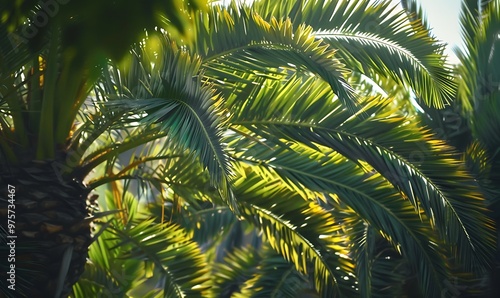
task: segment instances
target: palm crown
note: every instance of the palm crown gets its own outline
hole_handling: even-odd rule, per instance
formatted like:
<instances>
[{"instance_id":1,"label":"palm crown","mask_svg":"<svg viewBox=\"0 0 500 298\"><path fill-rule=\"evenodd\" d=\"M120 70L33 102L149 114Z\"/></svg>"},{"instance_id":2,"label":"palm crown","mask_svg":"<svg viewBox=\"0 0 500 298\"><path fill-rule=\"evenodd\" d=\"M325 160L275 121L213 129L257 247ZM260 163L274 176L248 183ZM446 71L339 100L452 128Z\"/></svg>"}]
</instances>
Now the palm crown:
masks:
<instances>
[{"instance_id":1,"label":"palm crown","mask_svg":"<svg viewBox=\"0 0 500 298\"><path fill-rule=\"evenodd\" d=\"M265 295L280 271L291 277L270 291L285 293L290 281L298 280L296 291L315 290L322 297L347 296L400 295L414 291L433 297L448 290L446 281L455 275L469 279L487 269L494 242L492 222L486 214L485 203L477 185L460 160L460 155L444 142L438 140L411 115L401 113L394 104L395 98L413 92L422 103L439 109L452 99L456 85L442 55L442 45L432 38L426 28L389 3L318 1L257 1L251 5L212 6L193 15L193 42L176 40L163 30L148 30L147 35L120 63L112 62L102 68L95 84L82 84L70 69L58 69L57 38L51 38L46 52L31 58L37 67L24 67L25 75L12 76L9 84L16 92L1 99L7 113L3 120L2 133L7 141L28 138L22 117L36 117L27 123L40 123L39 135L52 131L33 151L27 141L16 147L2 140L3 164L11 166L10 159L52 158L63 179L85 181L85 192L106 184L111 192L100 196L101 222L83 278L74 288L75 295L87 296L98 289L89 283L92 273L110 288L142 293L142 287L159 289L158 294L168 297L227 295L238 292L245 297ZM119 280L112 271L111 260L145 274ZM140 207L129 192L135 181L139 181L135 193L153 204ZM208 278L207 260L224 260L233 264L211 266L216 278ZM379 82L386 95L373 93L373 86ZM230 278L236 271L247 277L237 282ZM45 104L51 96L61 99L61 104ZM235 235L245 238L237 243L227 243ZM63 100L63 95L74 95L75 101ZM233 252L225 256L222 246ZM43 93L32 93L43 85ZM35 167L28 163L25 172Z\"/></svg>"}]
</instances>

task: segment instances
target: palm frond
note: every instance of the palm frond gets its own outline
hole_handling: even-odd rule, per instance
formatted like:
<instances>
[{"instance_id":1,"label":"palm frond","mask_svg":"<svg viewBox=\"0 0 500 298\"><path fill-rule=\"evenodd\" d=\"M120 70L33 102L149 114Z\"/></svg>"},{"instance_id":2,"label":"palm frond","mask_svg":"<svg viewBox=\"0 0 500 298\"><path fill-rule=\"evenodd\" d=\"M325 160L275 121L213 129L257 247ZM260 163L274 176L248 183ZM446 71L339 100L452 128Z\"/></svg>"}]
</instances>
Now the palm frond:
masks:
<instances>
[{"instance_id":1,"label":"palm frond","mask_svg":"<svg viewBox=\"0 0 500 298\"><path fill-rule=\"evenodd\" d=\"M124 251L128 248L128 253L123 254L121 258L133 258L141 260L148 260L154 264L154 268L161 273L157 286L161 288L165 297L207 297L205 292L209 289L208 282L209 278L207 269L202 253L195 243L189 240L184 230L175 225L161 224L154 224L154 220L145 220L124 230L118 229L113 229L112 233L116 235L121 241L117 246Z\"/></svg>"},{"instance_id":2,"label":"palm frond","mask_svg":"<svg viewBox=\"0 0 500 298\"><path fill-rule=\"evenodd\" d=\"M481 102L488 101L483 97L488 97L498 89L498 83L500 80L500 72L492 65L497 65L500 56L494 50L499 45L498 32L500 29L500 15L499 11L500 5L499 1L491 1L483 6L481 10L475 5L471 5L470 1L464 1L460 17L460 23L462 27L462 33L465 49L458 52L457 55L461 61L458 70L460 77L460 82L458 90L458 98L466 114L470 115L473 110L481 107Z\"/></svg>"},{"instance_id":3,"label":"palm frond","mask_svg":"<svg viewBox=\"0 0 500 298\"><path fill-rule=\"evenodd\" d=\"M278 180L269 176L265 177L258 175L250 167L239 167L238 171L241 175L235 182L235 193L241 205L242 216L249 220L264 233L267 242L288 261L293 263L299 272L313 275L315 288L324 297L335 297L345 295L353 291L352 284L353 280L348 277L350 272L352 275L353 265L347 254L341 226L337 225L334 218L315 203L306 201L299 195L289 190ZM297 218L303 219L298 223Z\"/></svg>"},{"instance_id":4,"label":"palm frond","mask_svg":"<svg viewBox=\"0 0 500 298\"><path fill-rule=\"evenodd\" d=\"M418 212L422 208L442 237L450 244L457 243L460 250L458 258L470 270L480 264L486 268L490 257L490 249L493 244L493 237L490 230L492 223L486 215L485 203L478 192L476 184L460 160L460 156L442 142L435 140L429 133L390 110L382 112L388 101L381 101L377 98L368 99L361 113L371 117L352 117L336 102L331 102L325 94L312 82L302 85L297 81L289 81L287 84L268 89L262 88L245 102L237 104L243 108L235 113L235 119L232 123L237 127L244 127L254 138L267 140L268 147L243 141L240 146L247 146L242 156L257 157L262 162L270 164L278 168L282 167L285 160L279 158L279 154L290 154L285 148L288 142L300 142L309 146L319 156L328 155L328 149L334 150L353 162L365 161L372 167L366 171L377 171L395 187L394 191L399 192L412 203ZM289 92L296 95L294 102L285 101L283 95ZM328 191L318 185L318 181L313 179L316 191ZM324 175L320 167L311 165L319 176ZM302 171L308 175L312 173L308 168ZM298 168L293 166L286 166L293 171ZM276 148L273 143L282 146ZM282 176L288 177L289 173Z\"/></svg>"},{"instance_id":5,"label":"palm frond","mask_svg":"<svg viewBox=\"0 0 500 298\"><path fill-rule=\"evenodd\" d=\"M127 292L131 289L133 283L145 279L146 275L142 261L137 259L124 259L120 257L124 252L117 246L121 241L110 231L114 228L119 229L123 229L127 223L133 220L138 220L144 216L137 212L138 208L138 202L134 196L130 193L124 193L120 205L115 205L117 201L114 197L117 194L106 190L102 199L101 210L120 210L120 216L116 216L116 213L96 221L94 225L96 232L94 236L95 240L91 245L89 249L88 259L84 272L79 280L73 287L72 297L90 297L98 295L98 293L105 293L112 296L127 296ZM125 217L125 221L120 220Z\"/></svg>"},{"instance_id":6,"label":"palm frond","mask_svg":"<svg viewBox=\"0 0 500 298\"><path fill-rule=\"evenodd\" d=\"M417 287L417 275L413 273L407 260L372 226L361 220L359 220L351 224L353 258L356 260L356 273L359 291L361 297L396 297L405 296L405 292L410 293L423 295L421 290Z\"/></svg>"},{"instance_id":7,"label":"palm frond","mask_svg":"<svg viewBox=\"0 0 500 298\"><path fill-rule=\"evenodd\" d=\"M125 222L114 215L107 216L97 225L99 236L90 248L89 257L85 273L73 289L73 297L82 297L95 296L102 292L113 296L136 297L140 295L160 295L164 297L210 297L210 279L208 275L208 266L205 261L205 256L197 246L180 226L168 223L164 224L150 218L152 214L142 207L136 197L130 192L124 192L118 207L116 197L120 192L106 192L106 207L113 209L120 207L126 216Z\"/></svg>"},{"instance_id":8,"label":"palm frond","mask_svg":"<svg viewBox=\"0 0 500 298\"><path fill-rule=\"evenodd\" d=\"M235 204L229 185L230 174L228 160L220 140L221 136L219 111L220 101L210 88L202 83L199 74L201 61L175 45L167 41L166 37L162 36L156 38L150 37L146 45L134 51L130 58L132 62L129 67L123 67L107 73L103 84L118 84L117 98L109 97L111 94L103 94L110 99L108 105L122 108L130 112L140 114L141 118L135 120L147 126L155 126L164 131L168 132L168 136L175 140L180 148L188 148L194 152L210 173L210 177L225 200L235 209ZM105 90L113 90L112 85Z\"/></svg>"},{"instance_id":9,"label":"palm frond","mask_svg":"<svg viewBox=\"0 0 500 298\"><path fill-rule=\"evenodd\" d=\"M470 119L469 123L474 136L488 148L489 153L494 156L500 143L500 136L498 132L500 125L500 106L499 102L500 94L500 71L494 66L500 64L500 56L498 49L500 42L498 35L500 28L500 1L483 1L481 8L470 7L464 3L461 19L464 41L467 48L458 54L462 62L458 70L460 75L458 99L464 113Z\"/></svg>"},{"instance_id":10,"label":"palm frond","mask_svg":"<svg viewBox=\"0 0 500 298\"><path fill-rule=\"evenodd\" d=\"M106 295L126 297L127 290L130 290L130 286L134 280L141 277L140 273L144 274L141 269L140 260L123 260L119 258L119 249L110 249L119 242L116 240L110 240L114 235L105 230L94 242L91 246L89 252L89 260L85 266L85 270L77 283L73 287L73 292L71 297L91 297L101 293Z\"/></svg>"},{"instance_id":11,"label":"palm frond","mask_svg":"<svg viewBox=\"0 0 500 298\"><path fill-rule=\"evenodd\" d=\"M280 69L288 69L292 71L311 72L325 80L344 104L352 109L356 107L356 101L351 88L346 82L345 77L348 71L336 58L333 50L320 40L316 40L311 27L305 25L294 28L290 20L283 20L272 18L266 20L247 7L239 6L234 2L228 7L213 7L211 14L201 15L197 25L198 36L195 51L202 55L203 65L207 70L206 75L210 80L224 80L227 75L231 76L235 71L244 70L256 74L265 74L274 73Z\"/></svg>"},{"instance_id":12,"label":"palm frond","mask_svg":"<svg viewBox=\"0 0 500 298\"><path fill-rule=\"evenodd\" d=\"M500 73L495 65L500 64L500 55L498 51L500 44L498 33L500 29L500 0L475 2L464 1L461 14L462 35L465 43L465 49L458 53L461 63L457 70L459 76L458 105L471 130L473 140L463 150L471 168L478 179L491 205L495 218L498 214L498 204L496 187L491 187L500 181L500 175L497 174L500 167L499 157L500 136L499 132L500 126ZM485 159L489 167L484 166Z\"/></svg>"},{"instance_id":13,"label":"palm frond","mask_svg":"<svg viewBox=\"0 0 500 298\"><path fill-rule=\"evenodd\" d=\"M267 147L259 144L246 145L251 148L252 157L244 157L237 160L261 166L267 172L277 175L286 183L296 189L304 187L313 191L338 195L338 199L351 208L369 224L373 226L387 237L400 252L408 258L415 272L418 272L422 289L428 293L437 293L441 292L442 281L446 279L447 275L441 255L443 247L441 241L432 232L431 227L424 214L419 214L411 203L403 198L397 190L378 174L366 175L363 170L336 153L318 153L300 146L291 146L291 150L276 147L271 150ZM330 195L330 200L336 200L335 196Z\"/></svg>"},{"instance_id":14,"label":"palm frond","mask_svg":"<svg viewBox=\"0 0 500 298\"><path fill-rule=\"evenodd\" d=\"M227 236L230 232L234 225L236 225L237 219L235 215L226 207L219 207L217 208L212 208L201 210L191 214L183 216L182 221L183 220L182 224L186 227L191 234L194 241L206 248L220 244L220 240Z\"/></svg>"},{"instance_id":15,"label":"palm frond","mask_svg":"<svg viewBox=\"0 0 500 298\"><path fill-rule=\"evenodd\" d=\"M214 286L213 290L215 295L221 298L230 297L234 297L235 293L239 293L242 285L253 276L261 257L258 252L254 247L248 246L246 247L236 249L226 255L222 261L215 263L212 269Z\"/></svg>"},{"instance_id":16,"label":"palm frond","mask_svg":"<svg viewBox=\"0 0 500 298\"><path fill-rule=\"evenodd\" d=\"M428 22L424 11L423 10L421 5L415 0L401 0L400 2L403 7L408 14L409 19L413 22L417 22L418 23L429 32L430 32L430 26ZM418 30L418 26L416 29Z\"/></svg>"},{"instance_id":17,"label":"palm frond","mask_svg":"<svg viewBox=\"0 0 500 298\"><path fill-rule=\"evenodd\" d=\"M260 254L262 259L259 263L252 278L245 281L239 293L235 293L232 297L237 298L256 298L260 297L264 298L287 297L292 298L299 297L300 293L304 291L311 290L311 286L307 277L301 274L295 269L294 265L289 263L269 247L265 246Z\"/></svg>"},{"instance_id":18,"label":"palm frond","mask_svg":"<svg viewBox=\"0 0 500 298\"><path fill-rule=\"evenodd\" d=\"M340 58L347 68L367 74L376 73L385 76L389 76L400 83L408 84L425 104L440 108L449 103L454 94L454 84L451 78L451 70L442 55L444 45L431 37L428 30L419 23L410 21L404 11L400 9L391 1L378 1L374 3L368 0L360 1L332 1L328 0L314 1L267 1L263 0L255 3L252 7L267 20L272 16L279 19L290 18L296 28L301 24L306 24L312 27L315 38L322 40L336 50L336 56Z\"/></svg>"},{"instance_id":19,"label":"palm frond","mask_svg":"<svg viewBox=\"0 0 500 298\"><path fill-rule=\"evenodd\" d=\"M373 264L375 257L375 251L376 247L374 239L377 233L374 228L363 221L360 221L354 225L354 231L353 248L354 258L356 261L356 270L361 297L373 297L372 288Z\"/></svg>"},{"instance_id":20,"label":"palm frond","mask_svg":"<svg viewBox=\"0 0 500 298\"><path fill-rule=\"evenodd\" d=\"M493 211L493 217L500 213L500 190L498 189L496 181L499 181L499 176L495 170L500 167L500 163L496 155L491 156L485 146L477 141L471 144L466 150L464 154L464 158L467 165L476 180L481 187L482 192L488 203L489 209Z\"/></svg>"}]
</instances>

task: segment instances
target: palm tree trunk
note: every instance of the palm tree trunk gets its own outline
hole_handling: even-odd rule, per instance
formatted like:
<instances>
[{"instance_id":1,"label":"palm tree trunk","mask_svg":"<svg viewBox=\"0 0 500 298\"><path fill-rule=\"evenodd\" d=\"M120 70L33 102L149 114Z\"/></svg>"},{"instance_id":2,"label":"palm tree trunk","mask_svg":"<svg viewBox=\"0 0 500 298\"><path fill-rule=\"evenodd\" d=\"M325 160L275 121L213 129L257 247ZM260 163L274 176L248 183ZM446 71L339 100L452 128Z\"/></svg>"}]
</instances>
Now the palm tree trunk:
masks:
<instances>
[{"instance_id":1,"label":"palm tree trunk","mask_svg":"<svg viewBox=\"0 0 500 298\"><path fill-rule=\"evenodd\" d=\"M71 291L72 286L78 279L83 271L87 256L88 248L91 243L91 228L88 220L89 210L87 203L89 192L82 182L70 177L61 176L60 170L54 161L34 161L23 164L0 169L0 176L1 186L5 187L4 194L8 187L12 190L14 200L7 204L2 200L0 207L0 213L3 219L1 224L7 235L17 237L9 240L15 240L15 262L8 263L15 265L16 292L14 297L67 297ZM15 205L15 217L13 226L8 226L6 218L9 211L11 202ZM7 271L3 270L0 274L3 282L7 279L3 276ZM2 263L8 258L2 256Z\"/></svg>"}]
</instances>

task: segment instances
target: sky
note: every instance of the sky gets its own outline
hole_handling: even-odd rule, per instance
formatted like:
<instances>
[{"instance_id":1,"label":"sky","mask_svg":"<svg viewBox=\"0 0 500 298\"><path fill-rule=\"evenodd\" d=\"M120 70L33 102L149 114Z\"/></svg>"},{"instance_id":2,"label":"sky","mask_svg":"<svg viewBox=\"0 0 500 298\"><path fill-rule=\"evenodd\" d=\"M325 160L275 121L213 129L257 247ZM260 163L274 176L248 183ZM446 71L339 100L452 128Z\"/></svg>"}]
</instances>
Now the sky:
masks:
<instances>
[{"instance_id":1,"label":"sky","mask_svg":"<svg viewBox=\"0 0 500 298\"><path fill-rule=\"evenodd\" d=\"M450 57L449 61L453 63L457 62L457 59L452 49L461 45L459 18L461 0L418 0L418 1L426 13L428 22L434 34L438 39L448 43L448 46L445 53Z\"/></svg>"}]
</instances>

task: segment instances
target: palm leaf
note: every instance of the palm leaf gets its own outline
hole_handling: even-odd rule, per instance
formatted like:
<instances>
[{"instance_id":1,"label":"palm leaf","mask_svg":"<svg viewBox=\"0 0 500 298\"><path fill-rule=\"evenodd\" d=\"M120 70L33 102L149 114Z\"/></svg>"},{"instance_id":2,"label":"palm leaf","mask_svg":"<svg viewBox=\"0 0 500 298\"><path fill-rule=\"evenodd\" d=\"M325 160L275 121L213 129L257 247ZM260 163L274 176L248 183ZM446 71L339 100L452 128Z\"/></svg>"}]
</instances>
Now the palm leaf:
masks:
<instances>
[{"instance_id":1,"label":"palm leaf","mask_svg":"<svg viewBox=\"0 0 500 298\"><path fill-rule=\"evenodd\" d=\"M117 194L106 190L103 200L106 204L101 204L101 210L115 210L120 209L120 215L126 214L125 221L119 220L124 218L114 213L95 222L94 226L97 231L94 236L95 240L91 245L89 249L88 260L85 266L85 270L78 282L73 287L72 297L91 297L103 293L113 296L122 296L127 297L127 292L132 288L132 284L146 278L146 273L143 267L142 260L120 258L124 252L117 246L120 242L112 232L112 228L123 229L128 221L143 219L144 215L137 213L138 206L138 202L134 196L128 192L124 193L119 205L114 204L118 201L113 197Z\"/></svg>"},{"instance_id":2,"label":"palm leaf","mask_svg":"<svg viewBox=\"0 0 500 298\"><path fill-rule=\"evenodd\" d=\"M252 278L245 281L240 292L233 295L234 298L256 298L260 297L264 298L287 297L293 298L298 297L304 291L310 290L311 285L305 276L296 271L295 267L284 259L266 245L260 254L262 259L255 271Z\"/></svg>"},{"instance_id":3,"label":"palm leaf","mask_svg":"<svg viewBox=\"0 0 500 298\"><path fill-rule=\"evenodd\" d=\"M234 297L234 294L239 292L242 285L251 278L256 269L261 257L256 249L250 246L236 249L226 255L222 262L215 263L212 269L213 273L214 289L213 287L214 294L221 298L230 297Z\"/></svg>"},{"instance_id":4,"label":"palm leaf","mask_svg":"<svg viewBox=\"0 0 500 298\"><path fill-rule=\"evenodd\" d=\"M415 94L427 104L437 108L441 108L450 101L454 94L454 84L451 79L451 71L441 55L444 45L431 37L427 29L419 23L409 21L403 10L398 10L397 6L390 1L379 1L375 3L367 0L354 2L325 0L317 1L256 1L253 6L265 20L272 16L279 19L290 18L295 27L306 24L312 27L315 38L321 39L337 51L336 56L340 58L347 68L364 73L371 77L373 72L390 77L398 82L408 84L414 90Z\"/></svg>"},{"instance_id":5,"label":"palm leaf","mask_svg":"<svg viewBox=\"0 0 500 298\"><path fill-rule=\"evenodd\" d=\"M351 261L346 254L343 237L341 231L342 227L336 224L334 218L315 203L306 201L297 194L290 191L278 180L269 180L271 176L261 177L253 172L251 168L243 167L238 169L241 175L235 182L236 188L235 193L241 205L242 215L251 222L263 232L268 243L287 260L293 263L298 271L308 275L310 270L314 277L315 289L320 292L322 297L335 297L345 295L352 290L350 278L344 279L353 269ZM297 218L304 218L298 223Z\"/></svg>"},{"instance_id":6,"label":"palm leaf","mask_svg":"<svg viewBox=\"0 0 500 298\"><path fill-rule=\"evenodd\" d=\"M197 242L200 246L202 245L206 248L213 246L220 245L220 240L224 239L231 232L232 228L236 225L237 219L233 213L227 207L220 207L216 208L210 208L184 215L182 219L183 220L182 224L187 227L188 231L192 234L192 239Z\"/></svg>"},{"instance_id":7,"label":"palm leaf","mask_svg":"<svg viewBox=\"0 0 500 298\"><path fill-rule=\"evenodd\" d=\"M218 106L220 102L209 87L202 84L198 73L201 61L167 41L166 37L161 36L156 39L151 37L146 46L135 51L131 56L132 62L129 68L119 68L115 71L106 73L107 77L102 84L118 84L118 98L111 98L108 105L121 108L143 116L140 122L147 126L156 126L163 130L168 132L168 136L174 139L181 148L188 148L195 152L210 173L212 181L216 184L223 198L235 209L235 203L231 194L228 180L230 175L227 158L220 140L221 136ZM111 85L107 90L113 90Z\"/></svg>"},{"instance_id":8,"label":"palm leaf","mask_svg":"<svg viewBox=\"0 0 500 298\"><path fill-rule=\"evenodd\" d=\"M285 68L294 71L305 71L314 73L326 81L344 104L352 109L356 101L351 88L345 81L345 75L348 71L343 66L334 56L334 51L327 45L320 40L316 40L312 32L312 28L307 26L299 26L294 29L290 20L271 19L266 20L262 18L247 7L239 6L234 2L228 7L214 7L210 15L202 15L197 22L197 29L198 33L195 51L202 55L203 65L207 70L206 75L211 80L224 80L226 76L241 70L246 70L255 74L275 73L278 68Z\"/></svg>"},{"instance_id":9,"label":"palm leaf","mask_svg":"<svg viewBox=\"0 0 500 298\"><path fill-rule=\"evenodd\" d=\"M413 0L400 0L401 4L408 14L409 19L413 22L417 22L418 23L429 32L430 32L430 26L428 22L425 14L421 6L417 1ZM418 27L414 29L418 30Z\"/></svg>"},{"instance_id":10,"label":"palm leaf","mask_svg":"<svg viewBox=\"0 0 500 298\"><path fill-rule=\"evenodd\" d=\"M362 170L335 153L316 153L312 150L293 145L290 150L278 148L271 150L265 146L254 144L252 150L252 157L244 157L239 160L265 166L266 170L280 176L283 181L295 188L304 187L313 191L328 193L338 195L340 200L350 207L370 224L383 233L408 259L411 263L415 272L419 273L421 288L430 293L439 293L442 281L448 277L442 260L440 242L431 232L429 223L425 223L420 219L423 215L415 212L415 208L398 193L393 187L377 174L365 175Z\"/></svg>"},{"instance_id":11,"label":"palm leaf","mask_svg":"<svg viewBox=\"0 0 500 298\"><path fill-rule=\"evenodd\" d=\"M361 113L373 117L350 117L348 112L342 109L338 102L331 102L321 88L312 83L301 85L299 81L290 81L281 87L274 83L273 88L260 88L259 92L248 99L246 103L238 103L244 108L237 111L233 124L241 126L253 133L255 139L264 138L285 147L286 140L299 141L319 152L325 153L325 148L319 149L319 145L333 149L352 161L365 161L408 198L417 210L423 209L442 236L449 244L456 243L460 250L459 259L470 270L480 264L487 268L493 239L488 227L491 227L491 220L485 216L485 206L484 201L476 190L477 186L468 174L455 153L443 143L435 140L428 133L389 110L382 113L378 112L385 106L384 102L377 103L378 98L369 99ZM248 145L245 156L258 156L261 161L266 162L272 159L273 155L285 150L280 148L275 152L264 146L256 151L252 150L260 145L243 143ZM296 98L293 102L286 102L283 94L295 94ZM272 164L283 162L283 159L277 158ZM448 231L450 223L454 228ZM312 173L304 169L304 173Z\"/></svg>"},{"instance_id":12,"label":"palm leaf","mask_svg":"<svg viewBox=\"0 0 500 298\"><path fill-rule=\"evenodd\" d=\"M190 241L185 232L177 226L164 224L154 224L154 220L145 220L134 226L131 226L124 230L114 229L111 231L121 240L118 246L123 250L130 248L129 252L121 256L124 258L133 258L141 260L148 260L152 262L157 270L161 273L160 282L165 297L207 297L206 292L209 287L207 283L208 279L205 262L202 253L194 242Z\"/></svg>"},{"instance_id":13,"label":"palm leaf","mask_svg":"<svg viewBox=\"0 0 500 298\"><path fill-rule=\"evenodd\" d=\"M500 15L499 11L500 5L499 1L485 1L482 4L481 14L478 6L470 1L464 1L460 17L460 23L462 27L462 34L465 46L465 49L457 53L461 63L458 68L458 72L460 75L460 82L458 90L458 98L464 111L469 115L474 110L481 107L481 103L489 101L485 99L498 89L498 83L500 79L500 73L496 68L491 66L498 64L500 55L495 53L495 48L499 43L497 35L500 28ZM487 111L487 107L485 109L479 112Z\"/></svg>"},{"instance_id":14,"label":"palm leaf","mask_svg":"<svg viewBox=\"0 0 500 298\"><path fill-rule=\"evenodd\" d=\"M90 261L85 265L85 270L77 283L73 287L72 297L91 297L101 293L113 296L119 296L126 297L127 290L130 290L130 286L135 279L141 278L141 271L140 261L136 260L120 260L119 249L110 249L119 242L116 240L108 240L115 235L105 230L101 235L91 246L89 252L89 257Z\"/></svg>"}]
</instances>

